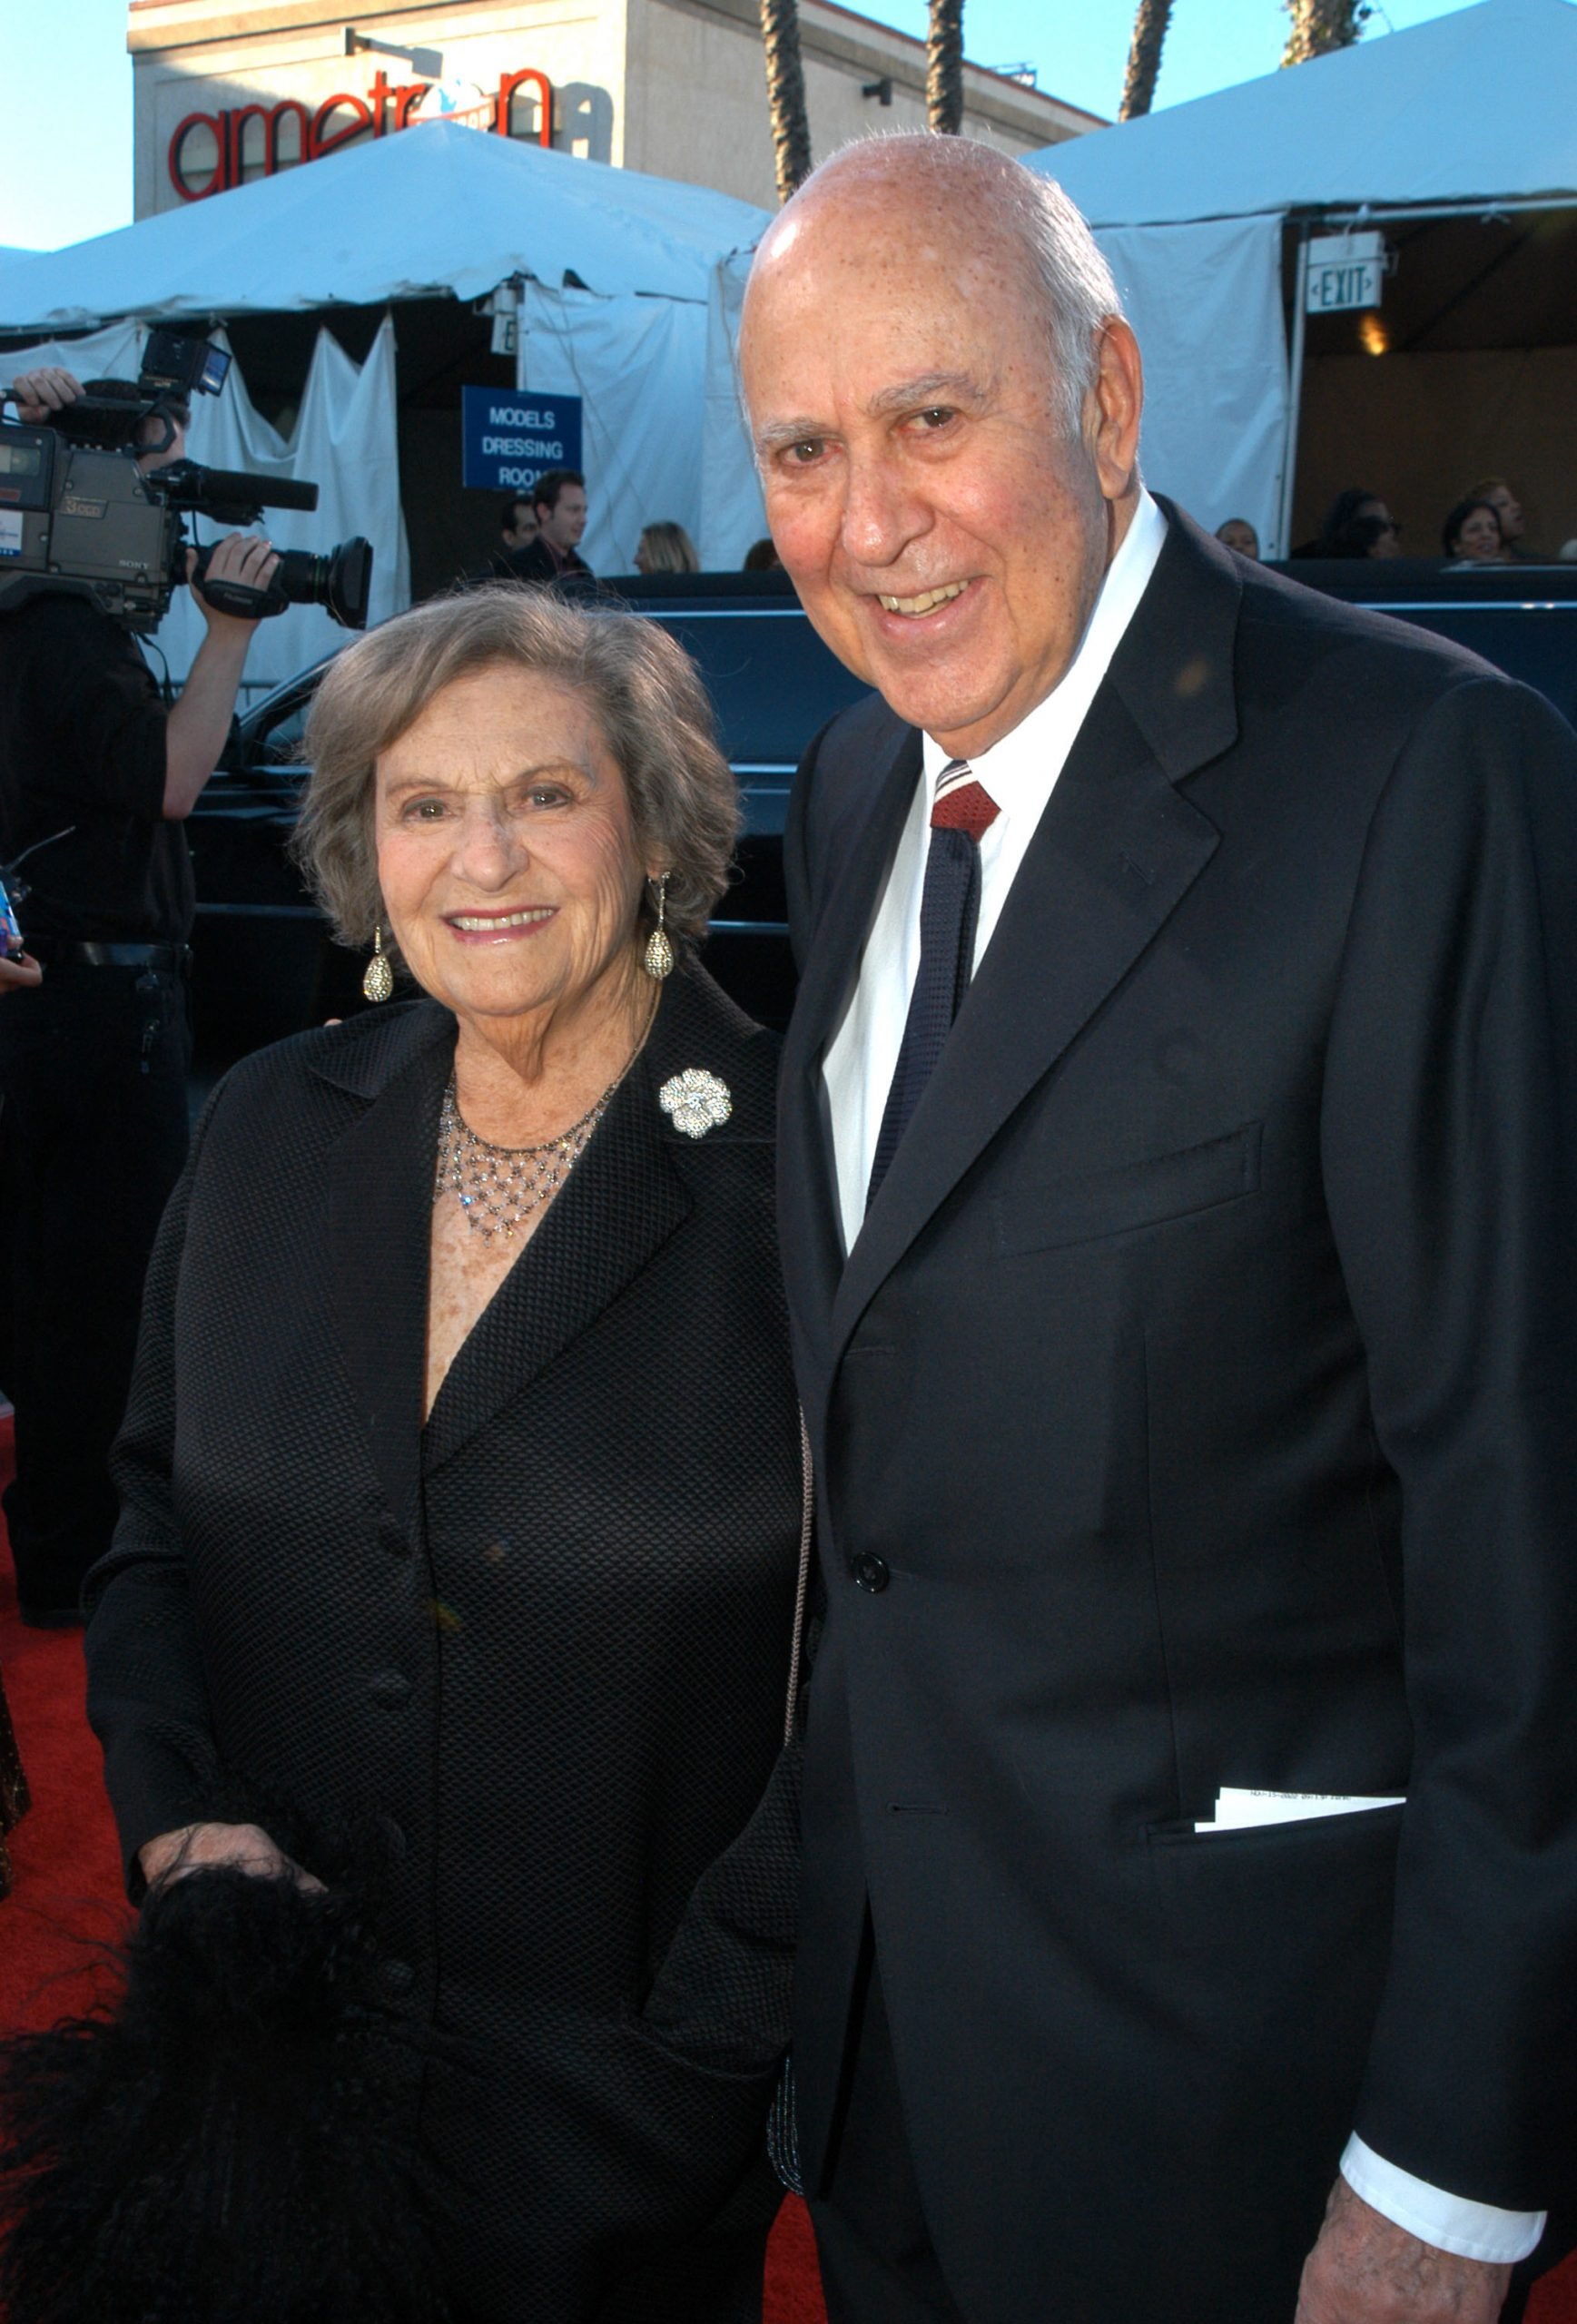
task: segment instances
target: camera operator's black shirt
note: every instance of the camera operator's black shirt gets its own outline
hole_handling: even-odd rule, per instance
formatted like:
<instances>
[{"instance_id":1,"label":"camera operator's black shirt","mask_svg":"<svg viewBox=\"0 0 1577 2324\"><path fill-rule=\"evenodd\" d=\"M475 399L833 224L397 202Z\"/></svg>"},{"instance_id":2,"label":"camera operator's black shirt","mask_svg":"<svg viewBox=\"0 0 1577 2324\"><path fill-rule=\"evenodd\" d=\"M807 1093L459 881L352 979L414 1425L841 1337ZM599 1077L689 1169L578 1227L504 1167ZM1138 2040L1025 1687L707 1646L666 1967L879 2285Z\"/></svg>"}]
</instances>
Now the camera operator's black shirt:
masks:
<instances>
[{"instance_id":1,"label":"camera operator's black shirt","mask_svg":"<svg viewBox=\"0 0 1577 2324\"><path fill-rule=\"evenodd\" d=\"M74 831L31 857L17 876L30 891L17 910L25 940L182 942L189 938L193 914L192 878L184 826L163 818L166 713L150 671L128 633L83 596L51 592L0 615L0 862L11 862L34 843L74 824Z\"/></svg>"}]
</instances>

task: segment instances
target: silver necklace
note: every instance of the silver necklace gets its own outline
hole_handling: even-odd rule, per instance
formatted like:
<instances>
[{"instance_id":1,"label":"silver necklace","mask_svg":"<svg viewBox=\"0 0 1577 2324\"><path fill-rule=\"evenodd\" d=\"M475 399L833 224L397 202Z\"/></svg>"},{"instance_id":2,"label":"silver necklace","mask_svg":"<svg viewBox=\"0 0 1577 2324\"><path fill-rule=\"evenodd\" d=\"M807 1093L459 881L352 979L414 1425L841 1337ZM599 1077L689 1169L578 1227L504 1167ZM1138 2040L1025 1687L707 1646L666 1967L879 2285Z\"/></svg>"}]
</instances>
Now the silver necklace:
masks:
<instances>
[{"instance_id":1,"label":"silver necklace","mask_svg":"<svg viewBox=\"0 0 1577 2324\"><path fill-rule=\"evenodd\" d=\"M455 1073L451 1071L441 1108L433 1200L436 1206L447 1189L456 1196L472 1230L489 1239L499 1233L510 1238L526 1217L551 1199L584 1151L611 1100L644 1048L655 1019L658 993L654 991L644 1028L627 1062L584 1116L553 1140L519 1147L504 1147L485 1140L467 1124L458 1110Z\"/></svg>"},{"instance_id":2,"label":"silver necklace","mask_svg":"<svg viewBox=\"0 0 1577 2324\"><path fill-rule=\"evenodd\" d=\"M456 1196L472 1230L488 1238L499 1234L510 1238L528 1215L551 1199L583 1152L624 1076L609 1086L582 1118L554 1139L535 1145L508 1148L485 1140L467 1124L458 1111L455 1079L452 1073L444 1095L440 1117L434 1195L435 1205L448 1189Z\"/></svg>"}]
</instances>

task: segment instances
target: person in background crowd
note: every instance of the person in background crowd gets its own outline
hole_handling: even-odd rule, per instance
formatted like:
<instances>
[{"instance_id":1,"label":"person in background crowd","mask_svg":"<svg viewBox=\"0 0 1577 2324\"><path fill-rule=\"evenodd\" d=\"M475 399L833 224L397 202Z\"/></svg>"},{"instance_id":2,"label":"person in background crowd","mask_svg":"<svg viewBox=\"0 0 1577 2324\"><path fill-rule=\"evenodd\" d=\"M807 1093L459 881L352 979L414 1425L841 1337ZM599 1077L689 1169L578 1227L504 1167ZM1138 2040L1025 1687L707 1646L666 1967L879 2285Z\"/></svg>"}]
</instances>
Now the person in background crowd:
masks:
<instances>
[{"instance_id":1,"label":"person in background crowd","mask_svg":"<svg viewBox=\"0 0 1577 2324\"><path fill-rule=\"evenodd\" d=\"M34 988L43 980L40 964L30 955L24 951L9 957L0 956L0 997L17 990Z\"/></svg>"},{"instance_id":2,"label":"person in background crowd","mask_svg":"<svg viewBox=\"0 0 1577 2324\"><path fill-rule=\"evenodd\" d=\"M527 494L517 494L506 497L500 510L500 544L490 570L497 578L520 578L517 561L519 555L537 538L538 525L535 505Z\"/></svg>"},{"instance_id":3,"label":"person in background crowd","mask_svg":"<svg viewBox=\"0 0 1577 2324\"><path fill-rule=\"evenodd\" d=\"M685 528L675 521L661 520L645 527L635 552L634 569L643 575L665 573L684 574L698 572L701 568L699 556Z\"/></svg>"},{"instance_id":4,"label":"person in background crowd","mask_svg":"<svg viewBox=\"0 0 1577 2324\"><path fill-rule=\"evenodd\" d=\"M15 1402L16 1473L5 1497L22 1620L38 1628L76 1623L84 1573L108 1546L116 1514L107 1456L125 1405L148 1253L186 1150L190 1042L186 980L194 906L190 851L183 827L221 756L256 622L220 612L195 592L207 628L178 701L168 709L131 633L83 595L48 591L0 615L0 861L25 860L26 900L15 898L33 962L9 969L0 1011L0 1380ZM23 420L44 426L84 392L72 373L49 366L16 378L11 392ZM266 589L277 562L266 539L237 533L217 546L212 577ZM173 404L143 419L139 467L153 469L182 457L184 412ZM93 382L95 393L134 397L131 382Z\"/></svg>"},{"instance_id":5,"label":"person in background crowd","mask_svg":"<svg viewBox=\"0 0 1577 2324\"><path fill-rule=\"evenodd\" d=\"M583 585L592 579L591 570L578 554L578 545L586 528L588 507L584 476L577 471L563 468L547 471L533 487L533 506L537 527L536 537L512 557L513 571L517 578L536 584Z\"/></svg>"},{"instance_id":6,"label":"person in background crowd","mask_svg":"<svg viewBox=\"0 0 1577 2324\"><path fill-rule=\"evenodd\" d=\"M742 567L744 572L759 572L783 569L775 545L769 536L755 541L747 551Z\"/></svg>"},{"instance_id":7,"label":"person in background crowd","mask_svg":"<svg viewBox=\"0 0 1577 2324\"><path fill-rule=\"evenodd\" d=\"M979 143L921 133L850 146L809 177L761 239L741 315L741 378L773 532L810 621L870 694L812 742L791 794L783 858L800 988L781 1073L779 1216L803 1403L818 1464L823 1618L808 1695L794 2064L798 2149L836 2324L1487 2324L1569 2181L1577 2100L1577 1473L1569 1440L1577 1379L1577 736L1544 699L1435 636L1333 603L1231 554L1141 484L1141 358L1094 236L1059 187Z\"/></svg>"},{"instance_id":8,"label":"person in background crowd","mask_svg":"<svg viewBox=\"0 0 1577 2324\"><path fill-rule=\"evenodd\" d=\"M1465 500L1487 502L1494 510L1499 521L1506 562L1538 561L1537 554L1525 546L1525 518L1523 506L1507 480L1502 477L1492 476L1481 479L1470 487L1464 497Z\"/></svg>"},{"instance_id":9,"label":"person in background crowd","mask_svg":"<svg viewBox=\"0 0 1577 2324\"><path fill-rule=\"evenodd\" d=\"M90 1699L133 1890L197 1864L291 1876L266 1803L236 1821L235 1797L274 1801L311 1835L370 1816L389 1837L379 1941L394 1960L386 1998L399 2027L436 2036L408 2123L452 2195L443 2255L464 2324L745 2324L760 2316L764 2242L777 2204L763 2137L785 2032L795 1883L794 1749L784 1746L809 1522L772 1204L776 1041L741 1016L691 956L728 875L738 800L694 665L656 625L502 586L434 601L344 648L310 712L301 860L341 939L403 961L425 997L300 1036L244 1060L216 1090L154 1253L137 1376L116 1459L123 1516L91 1584ZM332 1876L298 1837L301 1869Z\"/></svg>"},{"instance_id":10,"label":"person in background crowd","mask_svg":"<svg viewBox=\"0 0 1577 2324\"><path fill-rule=\"evenodd\" d=\"M1241 517L1230 517L1217 528L1216 537L1226 546L1250 559L1258 561L1260 555L1258 537L1256 528L1248 520Z\"/></svg>"},{"instance_id":11,"label":"person in background crowd","mask_svg":"<svg viewBox=\"0 0 1577 2324\"><path fill-rule=\"evenodd\" d=\"M1451 509L1444 521L1441 537L1445 558L1471 565L1509 564L1513 561L1503 539L1499 515L1494 506L1485 498L1465 498Z\"/></svg>"},{"instance_id":12,"label":"person in background crowd","mask_svg":"<svg viewBox=\"0 0 1577 2324\"><path fill-rule=\"evenodd\" d=\"M1401 527L1381 497L1364 487L1350 487L1338 494L1329 508L1316 539L1294 552L1295 556L1324 558L1390 557L1401 556Z\"/></svg>"}]
</instances>

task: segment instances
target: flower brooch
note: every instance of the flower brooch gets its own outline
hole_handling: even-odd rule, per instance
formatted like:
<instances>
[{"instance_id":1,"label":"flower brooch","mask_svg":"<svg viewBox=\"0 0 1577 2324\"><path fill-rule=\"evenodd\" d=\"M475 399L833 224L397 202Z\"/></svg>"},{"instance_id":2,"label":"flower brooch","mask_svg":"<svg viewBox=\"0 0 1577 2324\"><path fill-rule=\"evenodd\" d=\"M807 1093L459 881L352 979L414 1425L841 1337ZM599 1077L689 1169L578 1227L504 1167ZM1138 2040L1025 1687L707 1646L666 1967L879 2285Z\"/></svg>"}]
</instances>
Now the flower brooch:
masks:
<instances>
[{"instance_id":1,"label":"flower brooch","mask_svg":"<svg viewBox=\"0 0 1577 2324\"><path fill-rule=\"evenodd\" d=\"M693 1067L669 1078L658 1091L659 1104L678 1131L696 1140L730 1118L733 1109L731 1094L725 1083L714 1074Z\"/></svg>"}]
</instances>

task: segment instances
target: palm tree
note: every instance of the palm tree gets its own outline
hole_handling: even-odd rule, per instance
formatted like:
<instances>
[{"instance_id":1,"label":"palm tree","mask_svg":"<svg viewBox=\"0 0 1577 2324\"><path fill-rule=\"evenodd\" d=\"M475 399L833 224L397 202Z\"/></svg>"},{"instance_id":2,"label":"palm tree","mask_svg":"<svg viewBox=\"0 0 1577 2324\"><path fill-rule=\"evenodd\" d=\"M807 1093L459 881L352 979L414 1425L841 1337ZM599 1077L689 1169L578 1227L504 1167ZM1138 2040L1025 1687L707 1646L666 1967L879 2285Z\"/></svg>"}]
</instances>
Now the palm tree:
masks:
<instances>
[{"instance_id":1,"label":"palm tree","mask_svg":"<svg viewBox=\"0 0 1577 2324\"><path fill-rule=\"evenodd\" d=\"M956 135L961 133L963 112L963 58L962 28L963 0L929 0L926 99L929 129L935 133Z\"/></svg>"},{"instance_id":2,"label":"palm tree","mask_svg":"<svg viewBox=\"0 0 1577 2324\"><path fill-rule=\"evenodd\" d=\"M1125 121L1148 113L1152 105L1171 8L1171 0L1138 0L1119 119Z\"/></svg>"},{"instance_id":3,"label":"palm tree","mask_svg":"<svg viewBox=\"0 0 1577 2324\"><path fill-rule=\"evenodd\" d=\"M812 154L795 0L759 0L777 188L780 202L785 202L812 171Z\"/></svg>"},{"instance_id":4,"label":"palm tree","mask_svg":"<svg viewBox=\"0 0 1577 2324\"><path fill-rule=\"evenodd\" d=\"M1367 0L1284 0L1292 24L1281 62L1284 68L1355 44L1372 11Z\"/></svg>"}]
</instances>

